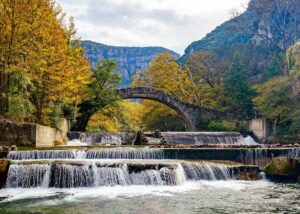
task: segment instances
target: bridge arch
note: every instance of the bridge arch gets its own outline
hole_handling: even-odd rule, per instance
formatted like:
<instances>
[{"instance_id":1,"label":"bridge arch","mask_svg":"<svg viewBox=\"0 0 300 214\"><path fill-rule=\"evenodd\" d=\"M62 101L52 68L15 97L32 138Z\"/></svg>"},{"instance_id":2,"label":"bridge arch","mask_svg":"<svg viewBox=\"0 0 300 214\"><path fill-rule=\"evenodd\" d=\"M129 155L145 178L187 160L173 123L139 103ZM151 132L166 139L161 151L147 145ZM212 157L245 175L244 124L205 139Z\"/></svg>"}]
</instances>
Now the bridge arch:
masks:
<instances>
[{"instance_id":1,"label":"bridge arch","mask_svg":"<svg viewBox=\"0 0 300 214\"><path fill-rule=\"evenodd\" d=\"M196 129L196 121L198 117L198 114L200 109L196 106L186 103L183 102L175 96L156 89L148 87L135 87L133 88L119 89L118 94L119 92L119 96L123 99L132 99L137 98L142 99L146 99L160 102L160 103L164 104L169 107L176 111L184 120L186 124L188 129L191 131L195 131Z\"/></svg>"}]
</instances>

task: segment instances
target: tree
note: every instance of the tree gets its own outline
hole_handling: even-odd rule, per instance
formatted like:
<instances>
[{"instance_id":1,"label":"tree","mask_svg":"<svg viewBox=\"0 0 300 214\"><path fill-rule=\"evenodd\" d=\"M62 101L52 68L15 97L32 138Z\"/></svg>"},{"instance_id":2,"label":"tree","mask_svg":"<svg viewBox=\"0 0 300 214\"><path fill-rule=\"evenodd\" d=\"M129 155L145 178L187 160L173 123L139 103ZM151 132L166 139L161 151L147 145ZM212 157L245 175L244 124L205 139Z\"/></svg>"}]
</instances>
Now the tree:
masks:
<instances>
[{"instance_id":1,"label":"tree","mask_svg":"<svg viewBox=\"0 0 300 214\"><path fill-rule=\"evenodd\" d=\"M195 99L195 95L191 79L189 75L189 71L185 68L181 68L179 64L175 60L175 59L170 53L166 52L162 52L155 57L152 61L148 67L146 71L140 71L133 77L133 81L132 86L148 87L152 87L173 95L176 96L184 102L189 103L196 103ZM145 101L142 103L146 106L145 109L146 113L144 114L150 116L144 118L145 125L154 130L156 125L156 129L162 129L164 124L165 129L169 129L171 124L176 124L174 123L183 124L180 122L182 120L173 110L167 107L157 103L150 101Z\"/></svg>"},{"instance_id":2,"label":"tree","mask_svg":"<svg viewBox=\"0 0 300 214\"><path fill-rule=\"evenodd\" d=\"M288 77L284 77L280 76L282 77L277 77L270 80L262 84L256 86L256 90L258 94L253 100L255 105L255 109L264 117L274 122L274 127L286 126L288 122L292 119L292 115L295 109L295 105L291 97L292 88Z\"/></svg>"},{"instance_id":3,"label":"tree","mask_svg":"<svg viewBox=\"0 0 300 214\"><path fill-rule=\"evenodd\" d=\"M300 103L300 42L297 43L289 48L287 52L286 56L288 63L289 72L290 80L292 84L293 94L293 96L296 102Z\"/></svg>"},{"instance_id":4,"label":"tree","mask_svg":"<svg viewBox=\"0 0 300 214\"><path fill-rule=\"evenodd\" d=\"M254 95L254 92L251 87L248 83L248 72L243 63L239 55L235 53L233 61L228 70L224 74L223 78L224 96L227 100L229 107L229 111L234 114L237 118L246 119L251 117L253 113L253 106L252 99Z\"/></svg>"},{"instance_id":5,"label":"tree","mask_svg":"<svg viewBox=\"0 0 300 214\"><path fill-rule=\"evenodd\" d=\"M117 64L115 62L107 60L102 60L97 63L96 67L92 69L92 78L91 82L88 86L87 91L87 96L79 106L79 113L80 115L76 118L77 122L75 125L74 130L85 131L87 125L90 118L94 114L102 108L118 100L118 96L116 92L118 85L121 81L120 73L119 75L118 70Z\"/></svg>"},{"instance_id":6,"label":"tree","mask_svg":"<svg viewBox=\"0 0 300 214\"><path fill-rule=\"evenodd\" d=\"M133 81L132 86L151 87L155 88L174 95L178 97L182 100L189 103L193 103L193 96L191 96L193 93L191 81L187 69L182 69L171 54L167 52L162 52L155 57L152 61L148 67L146 71L140 71L133 77Z\"/></svg>"},{"instance_id":7,"label":"tree","mask_svg":"<svg viewBox=\"0 0 300 214\"><path fill-rule=\"evenodd\" d=\"M117 102L112 105L109 105L101 109L90 118L87 128L88 131L116 132L123 131L127 132L144 130L145 122L144 124L143 117L145 113L145 108L143 104L138 102L131 102L127 100L122 100Z\"/></svg>"},{"instance_id":8,"label":"tree","mask_svg":"<svg viewBox=\"0 0 300 214\"><path fill-rule=\"evenodd\" d=\"M218 86L220 82L221 75L228 67L227 63L224 60L218 59L214 53L210 51L205 51L203 52L197 52L188 57L186 64L191 81L193 92L195 99L194 104L203 107L212 108L216 108L216 102L215 98L219 96Z\"/></svg>"},{"instance_id":9,"label":"tree","mask_svg":"<svg viewBox=\"0 0 300 214\"><path fill-rule=\"evenodd\" d=\"M5 82L0 87L0 92L8 92L8 80L11 74L17 72L29 78L33 86L29 98L35 109L29 116L39 123L49 125L49 113L54 106L63 106L66 104L77 105L83 96L82 92L88 82L90 77L88 61L84 57L83 51L78 42L72 42L77 39L75 35L76 32L72 18L68 26L65 21L65 15L62 11L61 7L53 0L0 0L0 59L5 78L0 82ZM15 106L10 107L15 109Z\"/></svg>"},{"instance_id":10,"label":"tree","mask_svg":"<svg viewBox=\"0 0 300 214\"><path fill-rule=\"evenodd\" d=\"M10 74L9 80L10 84L7 92L10 109L6 112L6 116L14 120L19 122L23 122L25 118L26 119L30 121L31 120L30 116L33 112L34 114L35 109L34 105L31 103L30 98L30 92L33 88L34 87L29 78L24 75L23 74L18 72L15 72Z\"/></svg>"}]
</instances>

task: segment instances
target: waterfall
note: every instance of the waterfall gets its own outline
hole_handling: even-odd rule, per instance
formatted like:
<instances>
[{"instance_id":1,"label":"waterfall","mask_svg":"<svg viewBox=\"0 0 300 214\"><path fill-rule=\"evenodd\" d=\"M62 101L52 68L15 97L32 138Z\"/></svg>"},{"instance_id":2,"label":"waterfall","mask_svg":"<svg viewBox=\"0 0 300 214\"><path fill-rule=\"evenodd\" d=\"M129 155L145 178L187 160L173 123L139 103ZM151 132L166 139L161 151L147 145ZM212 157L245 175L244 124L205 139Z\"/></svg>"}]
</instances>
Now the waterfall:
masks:
<instances>
[{"instance_id":1,"label":"waterfall","mask_svg":"<svg viewBox=\"0 0 300 214\"><path fill-rule=\"evenodd\" d=\"M175 144L194 145L216 144L222 144L239 145L248 144L249 138L247 138L247 142L240 133L236 132L160 132L161 137L164 143L171 144L177 145Z\"/></svg>"},{"instance_id":2,"label":"waterfall","mask_svg":"<svg viewBox=\"0 0 300 214\"><path fill-rule=\"evenodd\" d=\"M50 188L66 188L89 187L114 186L119 185L123 186L134 185L166 185L171 186L180 185L186 182L186 180L225 180L231 178L228 167L219 164L199 163L191 163L187 162L181 163L175 161L165 162L142 161L136 162L117 161L102 162L97 161L93 162L89 161L62 161L48 161L45 163L28 161L23 162L17 161L12 163L9 169L6 185L7 188L33 188L37 187Z\"/></svg>"},{"instance_id":3,"label":"waterfall","mask_svg":"<svg viewBox=\"0 0 300 214\"><path fill-rule=\"evenodd\" d=\"M93 183L93 179L91 167L87 165L79 165L57 164L53 164L51 170L50 187L63 188L85 187L91 187Z\"/></svg>"},{"instance_id":4,"label":"waterfall","mask_svg":"<svg viewBox=\"0 0 300 214\"><path fill-rule=\"evenodd\" d=\"M260 167L261 168L265 167L271 160L275 156L274 152L275 154L276 149L272 151L267 149L261 148L257 148L255 149L241 150L239 160L240 158L240 162L241 162L248 165L256 165ZM280 156L287 157L295 158L300 157L300 148L292 148L290 149L278 150L276 156Z\"/></svg>"},{"instance_id":5,"label":"waterfall","mask_svg":"<svg viewBox=\"0 0 300 214\"><path fill-rule=\"evenodd\" d=\"M88 150L86 154L86 159L164 159L164 155L163 150L159 149L143 149L123 148L117 148L113 149L106 149L92 150Z\"/></svg>"},{"instance_id":6,"label":"waterfall","mask_svg":"<svg viewBox=\"0 0 300 214\"><path fill-rule=\"evenodd\" d=\"M163 150L159 149L148 149L142 148L144 149L124 148L114 148L112 149L102 149L90 150L86 151L84 150L43 150L21 151L10 151L7 158L14 160L42 159L164 159L164 155Z\"/></svg>"},{"instance_id":7,"label":"waterfall","mask_svg":"<svg viewBox=\"0 0 300 214\"><path fill-rule=\"evenodd\" d=\"M95 132L70 132L69 131L68 136L71 141L77 140L82 143L84 143L90 145L117 145L119 146L123 144L130 143L134 138L135 134L133 133L129 133L121 132L115 133Z\"/></svg>"},{"instance_id":8,"label":"waterfall","mask_svg":"<svg viewBox=\"0 0 300 214\"><path fill-rule=\"evenodd\" d=\"M6 187L9 188L15 188L20 187L24 188L37 187L47 187L48 185L48 179L50 176L50 165L44 164L32 164L28 165L18 164L12 164L9 168L8 174L7 176Z\"/></svg>"},{"instance_id":9,"label":"waterfall","mask_svg":"<svg viewBox=\"0 0 300 214\"><path fill-rule=\"evenodd\" d=\"M18 160L37 159L74 159L76 156L76 152L71 150L32 150L28 151L10 151L7 158L14 160Z\"/></svg>"},{"instance_id":10,"label":"waterfall","mask_svg":"<svg viewBox=\"0 0 300 214\"><path fill-rule=\"evenodd\" d=\"M227 180L232 178L230 171L227 166L221 164L217 164L201 163L202 164L196 163L183 163L183 168L188 179L193 180Z\"/></svg>"}]
</instances>

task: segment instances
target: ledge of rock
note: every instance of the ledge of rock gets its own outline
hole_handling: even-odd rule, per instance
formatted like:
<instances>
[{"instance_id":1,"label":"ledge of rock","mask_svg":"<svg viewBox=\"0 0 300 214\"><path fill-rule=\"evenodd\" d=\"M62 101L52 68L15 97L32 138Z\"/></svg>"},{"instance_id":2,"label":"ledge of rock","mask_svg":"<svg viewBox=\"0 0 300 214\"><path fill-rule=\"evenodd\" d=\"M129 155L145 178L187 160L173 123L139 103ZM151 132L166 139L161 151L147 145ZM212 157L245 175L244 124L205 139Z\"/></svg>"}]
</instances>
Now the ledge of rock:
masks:
<instances>
[{"instance_id":1,"label":"ledge of rock","mask_svg":"<svg viewBox=\"0 0 300 214\"><path fill-rule=\"evenodd\" d=\"M300 159L293 158L279 157L275 157L277 158L273 158L271 162L264 168L264 172L266 173L267 177L274 180L283 181L300 181Z\"/></svg>"},{"instance_id":2,"label":"ledge of rock","mask_svg":"<svg viewBox=\"0 0 300 214\"><path fill-rule=\"evenodd\" d=\"M11 162L7 159L0 159L0 188L3 188L5 185L8 171L10 163Z\"/></svg>"}]
</instances>

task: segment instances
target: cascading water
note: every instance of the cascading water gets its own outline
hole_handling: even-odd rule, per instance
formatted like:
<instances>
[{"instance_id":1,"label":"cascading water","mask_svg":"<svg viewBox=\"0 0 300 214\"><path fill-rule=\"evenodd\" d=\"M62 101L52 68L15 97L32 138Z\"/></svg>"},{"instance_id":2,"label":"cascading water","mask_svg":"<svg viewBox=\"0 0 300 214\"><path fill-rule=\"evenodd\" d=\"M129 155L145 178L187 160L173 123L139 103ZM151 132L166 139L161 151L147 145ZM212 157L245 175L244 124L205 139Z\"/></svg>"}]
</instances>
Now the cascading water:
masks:
<instances>
[{"instance_id":1,"label":"cascading water","mask_svg":"<svg viewBox=\"0 0 300 214\"><path fill-rule=\"evenodd\" d=\"M177 145L175 144L194 145L218 144L237 145L257 145L257 143L249 136L245 138L239 133L237 132L160 132L161 138L162 138L164 143Z\"/></svg>"},{"instance_id":2,"label":"cascading water","mask_svg":"<svg viewBox=\"0 0 300 214\"><path fill-rule=\"evenodd\" d=\"M121 132L115 133L95 132L70 132L69 131L68 136L71 141L70 141L69 145L97 145L117 145L119 146L130 142L134 139L135 133L129 133Z\"/></svg>"},{"instance_id":3,"label":"cascading water","mask_svg":"<svg viewBox=\"0 0 300 214\"><path fill-rule=\"evenodd\" d=\"M221 164L199 163L194 163L186 162L182 163L175 161L164 162L142 161L129 161L121 160L104 162L99 160L95 161L74 161L48 160L44 162L34 161L13 161L10 167L6 184L6 188L32 188L36 187L51 188L65 188L88 187L113 186L119 185L123 186L134 185L164 185L173 186L182 184L189 180L226 180L232 178L229 167Z\"/></svg>"},{"instance_id":4,"label":"cascading water","mask_svg":"<svg viewBox=\"0 0 300 214\"><path fill-rule=\"evenodd\" d=\"M256 165L260 167L261 168L265 167L271 160L275 155L274 152L277 151L277 155L276 156L280 156L294 158L300 157L300 148L280 149L275 150L271 151L265 148L258 148L254 149L240 150L240 158L239 156L240 162L241 162L248 165Z\"/></svg>"},{"instance_id":5,"label":"cascading water","mask_svg":"<svg viewBox=\"0 0 300 214\"><path fill-rule=\"evenodd\" d=\"M10 159L17 160L36 159L72 159L76 158L76 152L75 152L71 150L32 150L28 151L11 151L9 152L7 157Z\"/></svg>"},{"instance_id":6,"label":"cascading water","mask_svg":"<svg viewBox=\"0 0 300 214\"><path fill-rule=\"evenodd\" d=\"M164 159L164 154L162 150L160 149L141 149L125 148L127 149L121 148L116 148L114 149L88 150L86 154L86 159Z\"/></svg>"},{"instance_id":7,"label":"cascading water","mask_svg":"<svg viewBox=\"0 0 300 214\"><path fill-rule=\"evenodd\" d=\"M6 187L9 188L20 188L39 187L47 187L48 185L49 178L50 174L50 165L44 164L32 164L28 165L18 164L12 164L9 169L6 183Z\"/></svg>"},{"instance_id":8,"label":"cascading water","mask_svg":"<svg viewBox=\"0 0 300 214\"><path fill-rule=\"evenodd\" d=\"M149 149L145 148L141 149L127 148L115 148L111 149L104 149L86 150L88 151L82 150L44 150L38 151L40 150L22 151L10 151L8 154L8 158L14 160L42 159L165 159L164 155L163 150L159 149Z\"/></svg>"},{"instance_id":9,"label":"cascading water","mask_svg":"<svg viewBox=\"0 0 300 214\"><path fill-rule=\"evenodd\" d=\"M232 178L232 174L227 166L220 164L216 165L216 164L203 163L203 164L190 163L188 164L183 164L183 168L188 179L195 180L227 180L231 178Z\"/></svg>"}]
</instances>

